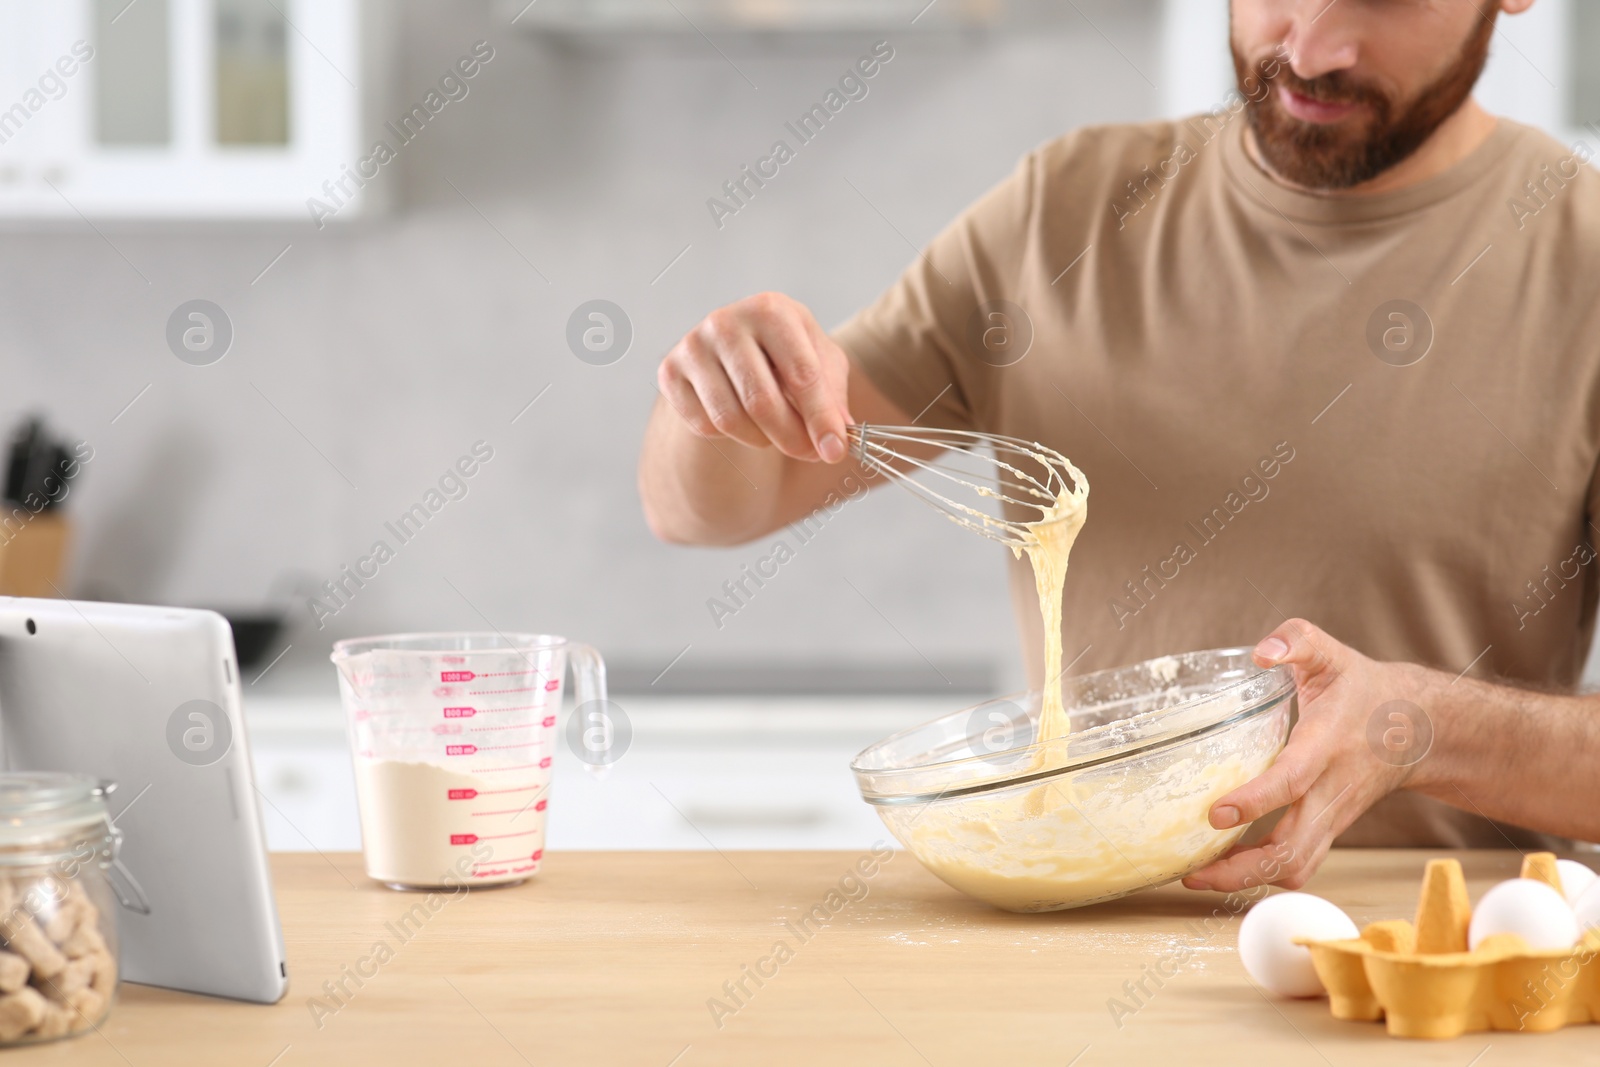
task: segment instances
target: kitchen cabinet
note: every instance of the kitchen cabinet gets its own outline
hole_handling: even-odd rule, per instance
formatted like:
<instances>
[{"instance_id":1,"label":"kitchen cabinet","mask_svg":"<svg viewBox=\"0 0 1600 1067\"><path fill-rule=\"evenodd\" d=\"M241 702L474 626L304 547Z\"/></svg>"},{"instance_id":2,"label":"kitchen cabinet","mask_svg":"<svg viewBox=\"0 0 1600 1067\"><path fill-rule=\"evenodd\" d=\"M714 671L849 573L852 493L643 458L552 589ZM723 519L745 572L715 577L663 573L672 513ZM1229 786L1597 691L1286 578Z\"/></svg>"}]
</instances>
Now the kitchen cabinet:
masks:
<instances>
[{"instance_id":1,"label":"kitchen cabinet","mask_svg":"<svg viewBox=\"0 0 1600 1067\"><path fill-rule=\"evenodd\" d=\"M547 838L549 849L770 849L863 848L886 833L874 810L860 799L848 764L855 754L879 738L949 710L922 698L843 697L765 698L700 697L634 698L623 695L617 699L631 719L632 745L601 775L573 756L562 735L557 744ZM360 849L360 831L344 716L335 696L247 695L245 711L269 848L276 851Z\"/></svg>"},{"instance_id":2,"label":"kitchen cabinet","mask_svg":"<svg viewBox=\"0 0 1600 1067\"><path fill-rule=\"evenodd\" d=\"M389 49L383 6L350 0L5 0L0 13L0 219L309 217L308 198L328 196L323 183L339 183L360 158L364 116L380 104ZM338 213L346 218L381 206L372 188L352 190Z\"/></svg>"},{"instance_id":3,"label":"kitchen cabinet","mask_svg":"<svg viewBox=\"0 0 1600 1067\"><path fill-rule=\"evenodd\" d=\"M498 6L508 23L523 29L563 34L772 32L797 33L879 32L980 27L996 24L1018 5L1015 0L944 0L938 3L909 3L905 0L676 0L672 3L642 0L499 0Z\"/></svg>"}]
</instances>

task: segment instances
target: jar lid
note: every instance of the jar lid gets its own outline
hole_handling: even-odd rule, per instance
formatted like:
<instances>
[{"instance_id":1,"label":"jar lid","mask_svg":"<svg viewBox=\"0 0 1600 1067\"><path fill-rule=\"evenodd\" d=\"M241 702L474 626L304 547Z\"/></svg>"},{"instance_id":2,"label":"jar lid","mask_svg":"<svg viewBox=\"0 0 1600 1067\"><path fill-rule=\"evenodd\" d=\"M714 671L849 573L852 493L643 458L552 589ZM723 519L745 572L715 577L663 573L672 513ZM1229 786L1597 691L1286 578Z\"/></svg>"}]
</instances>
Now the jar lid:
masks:
<instances>
[{"instance_id":1,"label":"jar lid","mask_svg":"<svg viewBox=\"0 0 1600 1067\"><path fill-rule=\"evenodd\" d=\"M108 822L106 798L112 786L90 776L55 772L17 772L0 774L0 849L13 849L53 842Z\"/></svg>"}]
</instances>

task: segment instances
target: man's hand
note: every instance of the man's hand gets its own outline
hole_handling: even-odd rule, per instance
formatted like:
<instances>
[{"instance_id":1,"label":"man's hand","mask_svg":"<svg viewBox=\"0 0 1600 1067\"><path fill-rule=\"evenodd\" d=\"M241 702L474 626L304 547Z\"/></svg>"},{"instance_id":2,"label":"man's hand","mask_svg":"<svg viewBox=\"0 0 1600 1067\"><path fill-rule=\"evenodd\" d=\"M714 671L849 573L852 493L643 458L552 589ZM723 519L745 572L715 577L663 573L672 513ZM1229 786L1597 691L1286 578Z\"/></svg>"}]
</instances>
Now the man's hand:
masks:
<instances>
[{"instance_id":1,"label":"man's hand","mask_svg":"<svg viewBox=\"0 0 1600 1067\"><path fill-rule=\"evenodd\" d=\"M1413 768L1383 760L1367 741L1367 724L1374 711L1389 700L1408 699L1421 705L1424 669L1410 664L1377 662L1355 651L1304 620L1290 619L1257 645L1253 657L1260 666L1290 665L1298 688L1299 719L1284 750L1266 772L1218 800L1210 810L1210 825L1224 829L1255 820L1283 806L1289 808L1265 840L1250 846L1236 846L1229 854L1183 880L1188 888L1233 891L1262 882L1262 871L1275 872L1272 883L1294 890L1304 885L1324 859L1334 839L1381 797L1405 785Z\"/></svg>"},{"instance_id":2,"label":"man's hand","mask_svg":"<svg viewBox=\"0 0 1600 1067\"><path fill-rule=\"evenodd\" d=\"M641 450L639 487L646 520L657 537L672 543L735 545L785 527L842 495L853 495L868 482L867 473L849 459L845 429L854 420L901 426L910 417L885 395L823 330L807 307L780 293L763 293L712 312L671 349L658 368L661 399L654 408Z\"/></svg>"},{"instance_id":3,"label":"man's hand","mask_svg":"<svg viewBox=\"0 0 1600 1067\"><path fill-rule=\"evenodd\" d=\"M846 457L845 429L850 420L847 391L850 359L823 331L807 307L780 293L760 293L710 313L669 352L658 369L658 385L669 403L696 434L706 438L727 437L753 448L775 447L785 455L800 460L836 463Z\"/></svg>"}]
</instances>

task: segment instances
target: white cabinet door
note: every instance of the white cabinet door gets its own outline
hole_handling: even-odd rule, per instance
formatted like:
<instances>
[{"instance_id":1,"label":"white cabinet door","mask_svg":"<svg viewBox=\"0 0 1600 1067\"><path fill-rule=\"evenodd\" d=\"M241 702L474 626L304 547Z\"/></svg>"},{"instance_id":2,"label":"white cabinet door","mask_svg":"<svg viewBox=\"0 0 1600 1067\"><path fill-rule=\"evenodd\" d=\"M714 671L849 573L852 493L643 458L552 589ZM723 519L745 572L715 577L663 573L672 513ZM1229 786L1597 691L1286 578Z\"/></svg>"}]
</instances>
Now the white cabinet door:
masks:
<instances>
[{"instance_id":1,"label":"white cabinet door","mask_svg":"<svg viewBox=\"0 0 1600 1067\"><path fill-rule=\"evenodd\" d=\"M326 185L346 184L340 215L359 212L363 195L347 174L359 158L364 95L376 93L377 36L357 0L0 0L0 217L29 219L147 217L307 217L309 197L329 197Z\"/></svg>"},{"instance_id":2,"label":"white cabinet door","mask_svg":"<svg viewBox=\"0 0 1600 1067\"><path fill-rule=\"evenodd\" d=\"M854 752L850 743L814 743L755 747L707 746L669 751L631 751L603 778L597 779L577 760L559 751L549 810L548 842L551 850L764 849L866 849L878 840L893 841L873 809L861 800L847 765Z\"/></svg>"},{"instance_id":3,"label":"white cabinet door","mask_svg":"<svg viewBox=\"0 0 1600 1067\"><path fill-rule=\"evenodd\" d=\"M930 711L917 701L834 698L629 700L633 742L619 760L600 776L578 759L563 737L558 744L548 813L547 844L553 850L756 849L864 849L879 841L893 842L874 810L860 799L848 762L869 742L925 719ZM269 848L276 851L353 850L360 848L359 816L343 713L332 697L296 699L249 696L245 712Z\"/></svg>"},{"instance_id":4,"label":"white cabinet door","mask_svg":"<svg viewBox=\"0 0 1600 1067\"><path fill-rule=\"evenodd\" d=\"M320 733L284 733L252 730L251 749L263 823L269 851L355 851L362 848L353 770L347 741L342 731Z\"/></svg>"}]
</instances>

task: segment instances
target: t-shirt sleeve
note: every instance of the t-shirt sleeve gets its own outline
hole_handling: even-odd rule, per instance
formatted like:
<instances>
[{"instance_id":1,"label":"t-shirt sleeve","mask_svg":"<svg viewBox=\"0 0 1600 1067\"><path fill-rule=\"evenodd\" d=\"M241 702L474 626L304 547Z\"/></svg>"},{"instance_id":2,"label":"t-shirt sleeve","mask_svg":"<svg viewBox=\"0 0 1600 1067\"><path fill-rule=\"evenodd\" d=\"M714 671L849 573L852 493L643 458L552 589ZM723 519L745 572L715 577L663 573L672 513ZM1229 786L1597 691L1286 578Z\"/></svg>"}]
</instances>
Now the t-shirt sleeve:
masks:
<instances>
[{"instance_id":1,"label":"t-shirt sleeve","mask_svg":"<svg viewBox=\"0 0 1600 1067\"><path fill-rule=\"evenodd\" d=\"M1034 201L1036 153L1024 157L1012 174L971 206L935 238L888 290L832 333L836 342L857 362L871 381L911 419L921 414L919 425L968 429L988 424L995 374L1026 351L1033 330L1021 308L1011 302L1029 234Z\"/></svg>"}]
</instances>

